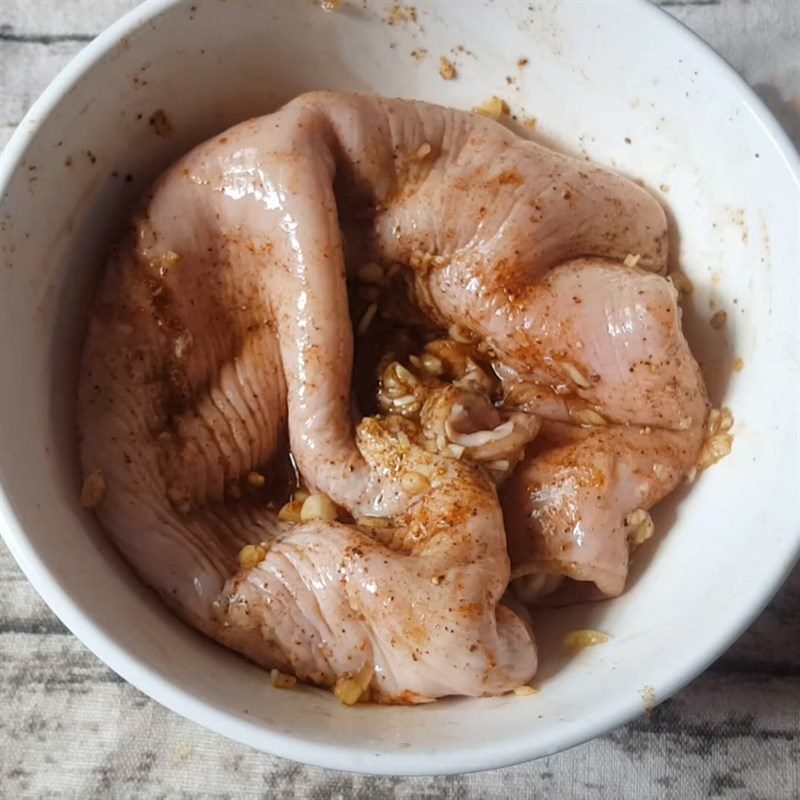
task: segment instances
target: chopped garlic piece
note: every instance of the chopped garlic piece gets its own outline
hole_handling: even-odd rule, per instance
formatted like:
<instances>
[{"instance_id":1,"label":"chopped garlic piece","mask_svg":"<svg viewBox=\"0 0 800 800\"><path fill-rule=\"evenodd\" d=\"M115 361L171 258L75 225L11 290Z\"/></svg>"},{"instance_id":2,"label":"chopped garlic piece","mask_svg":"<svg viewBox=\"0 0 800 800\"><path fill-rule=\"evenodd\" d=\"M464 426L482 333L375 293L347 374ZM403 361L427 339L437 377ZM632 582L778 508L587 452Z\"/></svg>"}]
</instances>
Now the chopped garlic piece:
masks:
<instances>
[{"instance_id":1,"label":"chopped garlic piece","mask_svg":"<svg viewBox=\"0 0 800 800\"><path fill-rule=\"evenodd\" d=\"M562 642L563 646L568 649L581 649L607 643L612 638L604 633L597 631L586 629L582 629L569 632L563 637Z\"/></svg>"},{"instance_id":2,"label":"chopped garlic piece","mask_svg":"<svg viewBox=\"0 0 800 800\"><path fill-rule=\"evenodd\" d=\"M456 459L460 459L464 453L466 448L462 445L450 443L447 448L449 453Z\"/></svg>"},{"instance_id":3,"label":"chopped garlic piece","mask_svg":"<svg viewBox=\"0 0 800 800\"><path fill-rule=\"evenodd\" d=\"M623 265L626 267L632 268L637 266L641 258L640 254L628 254L623 261Z\"/></svg>"},{"instance_id":4,"label":"chopped garlic piece","mask_svg":"<svg viewBox=\"0 0 800 800\"><path fill-rule=\"evenodd\" d=\"M724 310L719 310L712 315L709 321L710 324L713 329L718 330L722 329L726 325L727 321L727 314Z\"/></svg>"},{"instance_id":5,"label":"chopped garlic piece","mask_svg":"<svg viewBox=\"0 0 800 800\"><path fill-rule=\"evenodd\" d=\"M724 407L720 409L711 409L706 422L706 435L711 436L729 431L733 425L733 415L729 408Z\"/></svg>"},{"instance_id":6,"label":"chopped garlic piece","mask_svg":"<svg viewBox=\"0 0 800 800\"><path fill-rule=\"evenodd\" d=\"M506 101L498 97L493 95L490 99L486 101L479 106L473 108L473 112L489 118L497 120L504 116L506 116L510 113L510 109Z\"/></svg>"},{"instance_id":7,"label":"chopped garlic piece","mask_svg":"<svg viewBox=\"0 0 800 800\"><path fill-rule=\"evenodd\" d=\"M271 682L274 687L282 689L291 689L296 685L297 679L295 676L283 673L276 669L271 669L270 674Z\"/></svg>"},{"instance_id":8,"label":"chopped garlic piece","mask_svg":"<svg viewBox=\"0 0 800 800\"><path fill-rule=\"evenodd\" d=\"M409 370L400 363L396 363L395 369L395 373L399 381L409 386L415 386L418 382L416 376Z\"/></svg>"},{"instance_id":9,"label":"chopped garlic piece","mask_svg":"<svg viewBox=\"0 0 800 800\"><path fill-rule=\"evenodd\" d=\"M301 509L303 504L299 501L295 500L285 504L278 512L278 519L282 521L291 522L299 522L301 519Z\"/></svg>"},{"instance_id":10,"label":"chopped garlic piece","mask_svg":"<svg viewBox=\"0 0 800 800\"><path fill-rule=\"evenodd\" d=\"M584 425L588 425L603 426L607 424L605 418L593 409L589 408L584 408L573 411L570 416L572 416Z\"/></svg>"},{"instance_id":11,"label":"chopped garlic piece","mask_svg":"<svg viewBox=\"0 0 800 800\"><path fill-rule=\"evenodd\" d=\"M629 530L628 538L632 546L637 546L641 544L652 536L654 532L654 523L648 511L642 508L637 508L625 518L625 523Z\"/></svg>"},{"instance_id":12,"label":"chopped garlic piece","mask_svg":"<svg viewBox=\"0 0 800 800\"><path fill-rule=\"evenodd\" d=\"M569 362L560 362L560 364L567 376L571 381L581 388L590 388L592 384L590 380L583 374L577 366Z\"/></svg>"},{"instance_id":13,"label":"chopped garlic piece","mask_svg":"<svg viewBox=\"0 0 800 800\"><path fill-rule=\"evenodd\" d=\"M377 312L378 304L373 302L369 306L358 324L357 333L358 336L363 336L366 332L373 320Z\"/></svg>"},{"instance_id":14,"label":"chopped garlic piece","mask_svg":"<svg viewBox=\"0 0 800 800\"><path fill-rule=\"evenodd\" d=\"M452 61L442 56L439 61L439 75L445 80L453 80L457 75L457 71L455 66Z\"/></svg>"},{"instance_id":15,"label":"chopped garlic piece","mask_svg":"<svg viewBox=\"0 0 800 800\"><path fill-rule=\"evenodd\" d=\"M85 509L92 510L100 506L104 499L106 494L107 486L102 470L96 470L87 476L83 484L81 495L81 502Z\"/></svg>"},{"instance_id":16,"label":"chopped garlic piece","mask_svg":"<svg viewBox=\"0 0 800 800\"><path fill-rule=\"evenodd\" d=\"M239 562L241 566L247 568L254 567L261 563L266 556L267 552L265 548L258 545L245 545L239 553Z\"/></svg>"},{"instance_id":17,"label":"chopped garlic piece","mask_svg":"<svg viewBox=\"0 0 800 800\"><path fill-rule=\"evenodd\" d=\"M530 696L538 694L539 690L532 687L528 685L524 685L517 686L513 691L516 696Z\"/></svg>"},{"instance_id":18,"label":"chopped garlic piece","mask_svg":"<svg viewBox=\"0 0 800 800\"><path fill-rule=\"evenodd\" d=\"M322 520L327 521L332 521L336 519L338 515L337 507L328 496L320 493L312 494L303 502L300 513L300 519L303 521Z\"/></svg>"},{"instance_id":19,"label":"chopped garlic piece","mask_svg":"<svg viewBox=\"0 0 800 800\"><path fill-rule=\"evenodd\" d=\"M732 448L732 436L726 433L719 433L710 437L704 442L699 455L697 465L698 469L704 469L720 460L731 452Z\"/></svg>"},{"instance_id":20,"label":"chopped garlic piece","mask_svg":"<svg viewBox=\"0 0 800 800\"><path fill-rule=\"evenodd\" d=\"M247 480L248 484L255 487L261 487L266 483L266 479L264 475L256 471L251 471L248 473Z\"/></svg>"},{"instance_id":21,"label":"chopped garlic piece","mask_svg":"<svg viewBox=\"0 0 800 800\"><path fill-rule=\"evenodd\" d=\"M421 357L421 363L424 371L433 376L440 376L444 371L443 363L438 357L427 353L424 353Z\"/></svg>"},{"instance_id":22,"label":"chopped garlic piece","mask_svg":"<svg viewBox=\"0 0 800 800\"><path fill-rule=\"evenodd\" d=\"M430 487L430 482L428 478L420 472L412 471L406 471L401 478L401 485L404 491L413 495L417 495L427 491Z\"/></svg>"},{"instance_id":23,"label":"chopped garlic piece","mask_svg":"<svg viewBox=\"0 0 800 800\"><path fill-rule=\"evenodd\" d=\"M356 674L351 677L339 677L334 688L334 693L340 700L344 704L350 706L355 705L368 688L374 674L374 667L367 663L362 666Z\"/></svg>"},{"instance_id":24,"label":"chopped garlic piece","mask_svg":"<svg viewBox=\"0 0 800 800\"><path fill-rule=\"evenodd\" d=\"M432 150L430 143L425 142L411 155L406 160L410 162L422 162L429 156Z\"/></svg>"}]
</instances>

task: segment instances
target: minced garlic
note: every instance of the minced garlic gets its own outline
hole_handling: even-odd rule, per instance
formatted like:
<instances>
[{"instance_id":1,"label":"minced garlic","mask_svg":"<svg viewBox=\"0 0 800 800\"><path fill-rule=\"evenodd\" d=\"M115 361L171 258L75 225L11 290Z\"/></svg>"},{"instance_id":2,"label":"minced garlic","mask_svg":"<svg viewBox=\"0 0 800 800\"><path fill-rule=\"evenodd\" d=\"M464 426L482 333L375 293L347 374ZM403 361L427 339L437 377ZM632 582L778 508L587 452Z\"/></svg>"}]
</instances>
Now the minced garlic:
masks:
<instances>
[{"instance_id":1,"label":"minced garlic","mask_svg":"<svg viewBox=\"0 0 800 800\"><path fill-rule=\"evenodd\" d=\"M594 410L589 408L573 410L570 415L577 420L583 425L600 426L606 425L607 423L604 417Z\"/></svg>"},{"instance_id":2,"label":"minced garlic","mask_svg":"<svg viewBox=\"0 0 800 800\"><path fill-rule=\"evenodd\" d=\"M81 502L85 509L92 510L100 506L104 499L106 494L107 486L102 470L96 470L87 476L83 484L81 495Z\"/></svg>"},{"instance_id":3,"label":"minced garlic","mask_svg":"<svg viewBox=\"0 0 800 800\"><path fill-rule=\"evenodd\" d=\"M250 471L247 476L247 481L249 485L256 487L260 487L265 485L266 479L264 475L256 471Z\"/></svg>"},{"instance_id":4,"label":"minced garlic","mask_svg":"<svg viewBox=\"0 0 800 800\"><path fill-rule=\"evenodd\" d=\"M569 362L559 362L568 379L575 383L578 387L586 389L591 387L592 384L589 378L584 375L577 366Z\"/></svg>"},{"instance_id":5,"label":"minced garlic","mask_svg":"<svg viewBox=\"0 0 800 800\"><path fill-rule=\"evenodd\" d=\"M709 321L710 326L714 329L719 330L726 326L727 320L727 314L724 310L719 310L712 315Z\"/></svg>"},{"instance_id":6,"label":"minced garlic","mask_svg":"<svg viewBox=\"0 0 800 800\"><path fill-rule=\"evenodd\" d=\"M254 545L248 544L241 549L238 556L240 565L245 568L255 567L263 561L266 556L267 552L265 548L259 545Z\"/></svg>"},{"instance_id":7,"label":"minced garlic","mask_svg":"<svg viewBox=\"0 0 800 800\"><path fill-rule=\"evenodd\" d=\"M567 649L582 649L606 643L612 638L604 633L588 629L582 629L569 632L562 638L562 645Z\"/></svg>"},{"instance_id":8,"label":"minced garlic","mask_svg":"<svg viewBox=\"0 0 800 800\"><path fill-rule=\"evenodd\" d=\"M300 519L303 521L319 520L330 521L336 520L338 514L337 507L328 496L320 493L316 493L308 496L303 503L300 512Z\"/></svg>"},{"instance_id":9,"label":"minced garlic","mask_svg":"<svg viewBox=\"0 0 800 800\"><path fill-rule=\"evenodd\" d=\"M486 117L497 120L504 116L509 116L510 109L507 102L501 98L493 95L490 99L486 101L479 106L473 108L473 112Z\"/></svg>"},{"instance_id":10,"label":"minced garlic","mask_svg":"<svg viewBox=\"0 0 800 800\"><path fill-rule=\"evenodd\" d=\"M340 700L344 704L350 706L355 705L364 694L368 688L374 674L374 668L371 664L367 663L360 668L356 674L351 677L340 677L337 681L334 688L334 693Z\"/></svg>"},{"instance_id":11,"label":"minced garlic","mask_svg":"<svg viewBox=\"0 0 800 800\"><path fill-rule=\"evenodd\" d=\"M287 522L299 522L301 519L301 510L303 503L297 500L293 500L285 504L278 512L278 519Z\"/></svg>"},{"instance_id":12,"label":"minced garlic","mask_svg":"<svg viewBox=\"0 0 800 800\"><path fill-rule=\"evenodd\" d=\"M402 475L401 484L403 490L409 494L416 495L420 494L426 491L430 488L430 481L426 476L419 472L413 471L407 471Z\"/></svg>"},{"instance_id":13,"label":"minced garlic","mask_svg":"<svg viewBox=\"0 0 800 800\"><path fill-rule=\"evenodd\" d=\"M456 78L457 72L456 68L452 61L442 56L439 61L439 75L445 80L452 80Z\"/></svg>"},{"instance_id":14,"label":"minced garlic","mask_svg":"<svg viewBox=\"0 0 800 800\"><path fill-rule=\"evenodd\" d=\"M704 469L720 460L731 452L733 439L729 432L734 424L732 412L727 408L720 409L711 409L706 420L705 430L706 438L701 448L696 466L700 470Z\"/></svg>"},{"instance_id":15,"label":"minced garlic","mask_svg":"<svg viewBox=\"0 0 800 800\"><path fill-rule=\"evenodd\" d=\"M704 469L717 462L730 453L732 449L732 436L725 433L721 433L709 437L702 446L698 457L697 468Z\"/></svg>"},{"instance_id":16,"label":"minced garlic","mask_svg":"<svg viewBox=\"0 0 800 800\"><path fill-rule=\"evenodd\" d=\"M377 303L372 302L369 306L358 324L357 333L358 336L363 336L366 332L371 324L377 312L378 307Z\"/></svg>"},{"instance_id":17,"label":"minced garlic","mask_svg":"<svg viewBox=\"0 0 800 800\"><path fill-rule=\"evenodd\" d=\"M625 517L625 523L629 530L628 538L631 546L635 547L641 544L652 536L654 532L654 523L648 511L639 507Z\"/></svg>"},{"instance_id":18,"label":"minced garlic","mask_svg":"<svg viewBox=\"0 0 800 800\"><path fill-rule=\"evenodd\" d=\"M282 689L291 689L297 684L297 679L295 676L283 673L276 669L271 669L270 674L271 682L274 687Z\"/></svg>"},{"instance_id":19,"label":"minced garlic","mask_svg":"<svg viewBox=\"0 0 800 800\"><path fill-rule=\"evenodd\" d=\"M432 151L431 145L429 143L425 142L412 154L408 156L406 160L409 162L421 162L428 158Z\"/></svg>"}]
</instances>

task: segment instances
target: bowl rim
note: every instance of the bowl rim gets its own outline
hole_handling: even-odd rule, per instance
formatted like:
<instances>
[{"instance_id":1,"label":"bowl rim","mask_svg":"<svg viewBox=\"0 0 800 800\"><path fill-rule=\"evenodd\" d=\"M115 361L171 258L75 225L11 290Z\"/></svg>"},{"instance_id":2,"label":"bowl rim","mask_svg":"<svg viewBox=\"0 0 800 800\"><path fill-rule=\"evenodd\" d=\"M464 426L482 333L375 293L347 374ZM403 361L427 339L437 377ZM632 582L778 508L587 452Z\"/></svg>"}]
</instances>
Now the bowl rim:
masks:
<instances>
[{"instance_id":1,"label":"bowl rim","mask_svg":"<svg viewBox=\"0 0 800 800\"><path fill-rule=\"evenodd\" d=\"M634 697L608 700L590 718L565 723L542 744L540 735L455 748L447 755L414 752L381 752L345 742L334 744L311 742L302 737L278 731L201 700L142 661L136 654L121 646L77 606L35 552L15 514L4 487L0 483L0 534L30 583L65 626L98 658L133 686L172 711L208 729L264 752L319 767L380 775L447 775L504 767L551 755L614 729L642 713L642 702ZM103 31L69 62L44 90L17 127L0 156L0 198L4 198L11 178L44 121L91 67L120 44L121 39L179 4L182 0L145 0ZM659 703L676 692L708 667L746 630L779 589L800 556L800 537L795 546L784 553L770 583L764 585L756 601L747 610L711 631L702 652L687 654L658 682ZM719 65L779 155L796 185L800 188L800 156L782 127L746 81L708 44L676 18L646 0L632 0L638 12L656 16L691 42L697 53Z\"/></svg>"}]
</instances>

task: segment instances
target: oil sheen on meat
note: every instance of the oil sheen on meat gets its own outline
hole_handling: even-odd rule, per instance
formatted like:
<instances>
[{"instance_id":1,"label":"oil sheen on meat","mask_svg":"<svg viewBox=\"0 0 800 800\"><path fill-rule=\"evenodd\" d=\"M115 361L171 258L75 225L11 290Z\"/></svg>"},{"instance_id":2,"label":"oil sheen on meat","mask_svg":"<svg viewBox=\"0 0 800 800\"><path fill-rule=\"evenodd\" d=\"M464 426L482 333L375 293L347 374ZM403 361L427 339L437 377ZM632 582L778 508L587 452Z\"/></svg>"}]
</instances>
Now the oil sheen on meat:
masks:
<instances>
[{"instance_id":1,"label":"oil sheen on meat","mask_svg":"<svg viewBox=\"0 0 800 800\"><path fill-rule=\"evenodd\" d=\"M643 189L620 177L522 140L493 120L424 103L315 92L299 97L272 115L246 121L191 151L158 180L109 260L89 324L80 378L78 416L83 474L101 471L108 489L96 512L104 528L140 576L181 616L213 638L264 664L326 687L370 667L369 697L382 702L415 702L452 694L476 696L508 691L534 676L538 657L530 625L501 601L511 576L590 582L606 596L623 591L628 559L625 517L635 508L647 508L671 490L697 458L706 412L705 387L681 331L676 292L660 272L667 260L665 213ZM402 441L386 417L361 418L351 403L353 332L348 309L347 270L367 261L410 264L418 252L436 254L435 263L411 272L411 299L433 324L444 330L456 325L491 348L507 409L543 419L542 431L499 493L483 469ZM286 455L287 441L306 486L333 499L353 522L284 522L246 479ZM241 567L236 556L245 545L264 542L266 555L258 565ZM407 474L424 475L427 491L409 492ZM622 266L630 253L640 254L639 267Z\"/></svg>"}]
</instances>

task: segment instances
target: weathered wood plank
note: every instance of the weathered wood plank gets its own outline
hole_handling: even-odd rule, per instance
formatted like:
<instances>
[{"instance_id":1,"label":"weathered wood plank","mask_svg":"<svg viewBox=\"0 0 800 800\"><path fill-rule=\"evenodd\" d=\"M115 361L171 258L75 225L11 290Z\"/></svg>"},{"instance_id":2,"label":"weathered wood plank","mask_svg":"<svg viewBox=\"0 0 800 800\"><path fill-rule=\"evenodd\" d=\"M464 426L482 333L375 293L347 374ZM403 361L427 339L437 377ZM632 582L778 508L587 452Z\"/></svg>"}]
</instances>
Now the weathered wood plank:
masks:
<instances>
[{"instance_id":1,"label":"weathered wood plank","mask_svg":"<svg viewBox=\"0 0 800 800\"><path fill-rule=\"evenodd\" d=\"M800 3L795 0L757 0L753 2L727 0L715 5L698 4L694 2L677 4L660 0L663 7L710 44L735 67L770 109L789 134L796 147L800 148L800 61L798 57L798 43L800 39Z\"/></svg>"},{"instance_id":2,"label":"weathered wood plank","mask_svg":"<svg viewBox=\"0 0 800 800\"><path fill-rule=\"evenodd\" d=\"M28 109L51 80L83 47L105 28L137 4L137 0L74 0L67 2L56 0L4 0L0 5L0 44L3 68L0 72L0 149L4 146Z\"/></svg>"},{"instance_id":3,"label":"weathered wood plank","mask_svg":"<svg viewBox=\"0 0 800 800\"><path fill-rule=\"evenodd\" d=\"M0 42L7 37L24 37L28 39L47 38L55 36L73 38L91 39L139 3L139 0L70 0L66 2L59 0L4 0L0 20Z\"/></svg>"},{"instance_id":4,"label":"weathered wood plank","mask_svg":"<svg viewBox=\"0 0 800 800\"><path fill-rule=\"evenodd\" d=\"M344 797L425 797L492 798L525 797L535 788L546 797L571 798L605 797L611 786L619 800L675 797L794 798L800 760L800 665L796 632L800 618L800 568L757 622L714 667L671 700L619 730L560 755L520 767L449 779L377 779L340 775L267 757L211 734L158 706L119 678L65 631L36 595L3 546L0 552L0 576L4 590L0 607L0 654L2 658L0 740L15 744L0 757L0 775L12 797L107 797L109 790L126 797L272 797L279 791L299 798Z\"/></svg>"},{"instance_id":5,"label":"weathered wood plank","mask_svg":"<svg viewBox=\"0 0 800 800\"><path fill-rule=\"evenodd\" d=\"M9 633L3 678L7 693L0 728L4 741L14 741L13 759L2 765L9 797L102 797L111 786L127 797L175 796L178 787L191 797L272 797L277 790L302 799L328 796L401 797L444 796L494 798L523 797L537 784L553 798L604 797L611 786L620 800L645 798L721 796L732 797L790 798L798 779L798 706L800 679L796 676L753 681L749 677L706 674L677 697L625 727L594 742L533 764L454 779L398 781L339 775L270 758L212 735L156 705L108 671L68 633L45 638Z\"/></svg>"},{"instance_id":6,"label":"weathered wood plank","mask_svg":"<svg viewBox=\"0 0 800 800\"><path fill-rule=\"evenodd\" d=\"M797 42L800 37L800 4L791 0L776 0L751 3L734 0L710 4L702 0L661 0L662 6L708 41L739 70L770 107L795 140L800 143L800 70L797 64ZM91 39L117 18L137 4L135 0L35 0L5 0L0 6L0 44L2 48L4 69L0 78L0 148L4 145L25 112L55 74Z\"/></svg>"}]
</instances>

